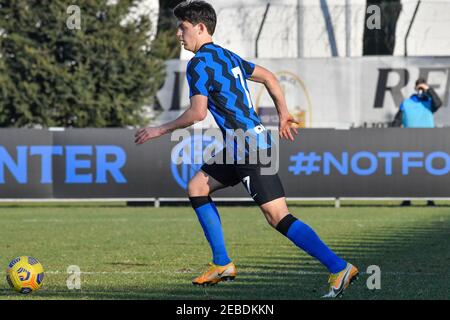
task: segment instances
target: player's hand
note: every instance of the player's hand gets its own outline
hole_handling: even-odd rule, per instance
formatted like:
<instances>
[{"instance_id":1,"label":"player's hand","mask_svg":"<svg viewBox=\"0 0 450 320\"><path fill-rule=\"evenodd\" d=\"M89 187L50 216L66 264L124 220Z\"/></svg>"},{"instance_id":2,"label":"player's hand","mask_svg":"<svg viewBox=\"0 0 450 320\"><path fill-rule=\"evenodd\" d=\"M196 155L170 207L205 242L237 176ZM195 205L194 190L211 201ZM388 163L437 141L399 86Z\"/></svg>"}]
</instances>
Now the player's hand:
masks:
<instances>
[{"instance_id":1,"label":"player's hand","mask_svg":"<svg viewBox=\"0 0 450 320\"><path fill-rule=\"evenodd\" d=\"M142 128L138 130L135 134L135 144L139 145L142 144L151 139L153 139L163 135L163 130L159 127L149 127L145 128Z\"/></svg>"},{"instance_id":2,"label":"player's hand","mask_svg":"<svg viewBox=\"0 0 450 320\"><path fill-rule=\"evenodd\" d=\"M291 131L291 128L294 132L296 136L298 133L297 129L292 125L296 124L299 125L299 122L294 119L292 115L288 114L285 116L280 116L279 130L279 134L281 138L288 139L292 141L294 141L294 137Z\"/></svg>"}]
</instances>

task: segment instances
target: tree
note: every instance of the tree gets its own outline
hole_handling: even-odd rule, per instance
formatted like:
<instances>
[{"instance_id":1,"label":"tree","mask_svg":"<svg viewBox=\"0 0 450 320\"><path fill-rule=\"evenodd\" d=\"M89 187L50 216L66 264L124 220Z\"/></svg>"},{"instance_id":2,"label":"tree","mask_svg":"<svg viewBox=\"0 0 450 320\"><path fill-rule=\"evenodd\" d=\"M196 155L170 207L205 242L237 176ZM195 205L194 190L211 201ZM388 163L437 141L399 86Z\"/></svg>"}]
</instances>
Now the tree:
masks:
<instances>
[{"instance_id":1,"label":"tree","mask_svg":"<svg viewBox=\"0 0 450 320\"><path fill-rule=\"evenodd\" d=\"M74 127L118 127L139 125L147 121L143 116L143 106L151 104L152 100L164 79L164 62L152 54L147 34L152 26L148 18L144 17L122 26L121 22L128 12L133 0L122 0L114 5L109 5L107 0L89 0L75 1L80 10L80 28L73 28L74 11L67 12L68 2L61 0L0 0L0 126L22 127L49 126Z\"/></svg>"},{"instance_id":2,"label":"tree","mask_svg":"<svg viewBox=\"0 0 450 320\"><path fill-rule=\"evenodd\" d=\"M176 36L176 19L173 13L173 9L177 4L181 2L180 0L159 0L159 15L158 22L157 35L152 47L155 56L159 57L164 60L173 59L179 59L181 48L181 46Z\"/></svg>"}]
</instances>

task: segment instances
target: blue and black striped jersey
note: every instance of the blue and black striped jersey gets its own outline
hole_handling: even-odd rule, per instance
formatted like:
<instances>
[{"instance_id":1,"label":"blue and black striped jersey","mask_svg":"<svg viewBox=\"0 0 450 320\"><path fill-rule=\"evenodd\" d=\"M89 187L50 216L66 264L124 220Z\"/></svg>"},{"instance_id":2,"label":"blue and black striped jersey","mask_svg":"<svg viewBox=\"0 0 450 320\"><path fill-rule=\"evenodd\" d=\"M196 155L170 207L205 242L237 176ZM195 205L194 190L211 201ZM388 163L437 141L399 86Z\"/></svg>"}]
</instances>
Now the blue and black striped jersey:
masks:
<instances>
[{"instance_id":1,"label":"blue and black striped jersey","mask_svg":"<svg viewBox=\"0 0 450 320\"><path fill-rule=\"evenodd\" d=\"M253 106L246 80L252 75L255 65L241 58L236 54L213 43L208 43L203 45L189 62L187 66L187 78L190 90L190 97L197 95L203 95L208 97L208 108L210 111L225 137L240 129L247 133L246 140L248 137L255 138L257 149L267 149L271 147L272 140L270 134L264 127ZM250 151L247 143L245 153Z\"/></svg>"}]
</instances>

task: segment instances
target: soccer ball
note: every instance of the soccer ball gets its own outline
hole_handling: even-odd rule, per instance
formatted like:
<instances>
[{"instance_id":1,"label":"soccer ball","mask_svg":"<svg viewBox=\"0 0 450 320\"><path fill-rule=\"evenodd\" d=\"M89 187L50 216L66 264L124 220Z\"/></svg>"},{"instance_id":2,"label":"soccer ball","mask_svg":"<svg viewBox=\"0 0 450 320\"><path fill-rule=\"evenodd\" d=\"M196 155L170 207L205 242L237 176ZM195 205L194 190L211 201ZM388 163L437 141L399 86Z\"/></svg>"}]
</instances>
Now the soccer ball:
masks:
<instances>
[{"instance_id":1,"label":"soccer ball","mask_svg":"<svg viewBox=\"0 0 450 320\"><path fill-rule=\"evenodd\" d=\"M6 271L6 277L7 281L11 287L16 291L23 294L27 294L34 291L38 290L42 285L44 277L44 270L42 264L36 259L32 257L26 256L22 256L14 259L10 262Z\"/></svg>"}]
</instances>

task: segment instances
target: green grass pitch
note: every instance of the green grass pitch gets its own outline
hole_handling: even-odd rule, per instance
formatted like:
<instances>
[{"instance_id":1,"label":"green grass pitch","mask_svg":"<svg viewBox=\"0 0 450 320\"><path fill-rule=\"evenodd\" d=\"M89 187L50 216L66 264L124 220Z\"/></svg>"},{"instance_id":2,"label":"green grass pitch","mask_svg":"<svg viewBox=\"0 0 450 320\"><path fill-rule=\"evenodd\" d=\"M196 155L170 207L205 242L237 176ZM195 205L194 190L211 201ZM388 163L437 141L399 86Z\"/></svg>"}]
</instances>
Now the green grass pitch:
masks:
<instances>
[{"instance_id":1,"label":"green grass pitch","mask_svg":"<svg viewBox=\"0 0 450 320\"><path fill-rule=\"evenodd\" d=\"M189 206L155 208L151 207L128 207L123 203L59 203L17 204L0 204L0 300L8 299L318 299L326 292L328 275L325 268L296 247L268 225L256 206L240 207L219 207L229 254L238 267L238 276L235 281L205 288L192 286L191 280L201 272L210 260L210 251L194 212ZM330 205L294 203L289 207L293 214L310 225L335 252L358 267L361 273L360 279L347 290L343 299L450 299L450 204L438 202L438 207L428 208L419 202L417 206L402 208L392 203L376 204L348 203L337 209ZM9 261L18 255L30 255L40 260L46 271L43 288L30 295L15 294L7 285L4 271ZM68 265L78 265L81 270L81 290L69 290L66 285ZM381 289L368 290L367 284L370 276L366 271L369 265L378 265L381 271Z\"/></svg>"}]
</instances>

